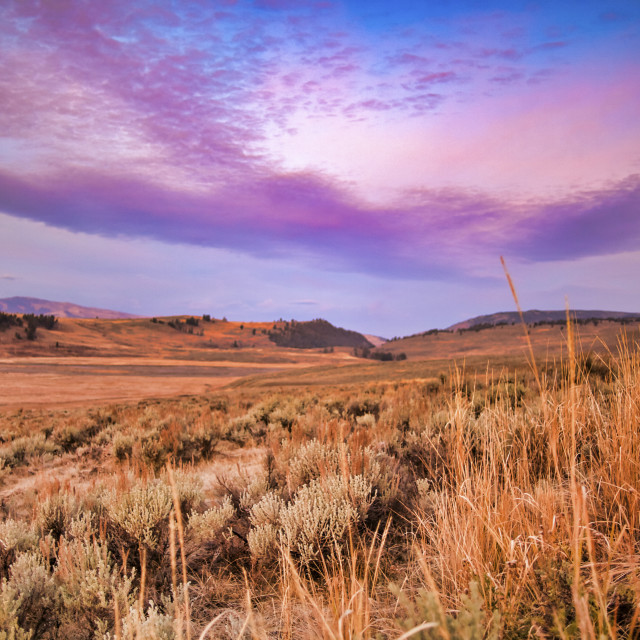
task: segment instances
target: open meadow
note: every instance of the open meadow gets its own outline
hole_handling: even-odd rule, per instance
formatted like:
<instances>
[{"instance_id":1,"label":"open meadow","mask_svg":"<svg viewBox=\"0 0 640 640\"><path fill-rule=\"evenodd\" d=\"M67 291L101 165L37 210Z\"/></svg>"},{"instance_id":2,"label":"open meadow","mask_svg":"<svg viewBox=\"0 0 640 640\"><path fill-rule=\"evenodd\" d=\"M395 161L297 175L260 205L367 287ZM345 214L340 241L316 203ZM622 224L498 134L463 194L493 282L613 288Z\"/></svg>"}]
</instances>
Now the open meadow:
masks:
<instances>
[{"instance_id":1,"label":"open meadow","mask_svg":"<svg viewBox=\"0 0 640 640\"><path fill-rule=\"evenodd\" d=\"M254 323L206 325L202 336L173 331L149 321L61 321L58 331L44 332L33 344L15 340L1 344L0 444L0 638L157 639L345 639L640 638L640 365L637 327L606 326L597 337L588 331L574 339L554 326L554 342L544 342L549 327L530 328L536 363L529 360L521 326L387 342L381 349L403 351L408 358L391 362L357 359L345 346L333 350L276 348ZM459 343L443 349L443 339Z\"/></svg>"},{"instance_id":2,"label":"open meadow","mask_svg":"<svg viewBox=\"0 0 640 640\"><path fill-rule=\"evenodd\" d=\"M310 350L276 348L267 333L286 323L246 323L219 321L204 321L186 316L160 319L111 320L59 318L51 330L39 329L35 342L24 339L19 331L0 331L0 406L19 407L77 405L205 393L247 376L308 367L320 363L334 365L353 359L346 350L323 354L322 349Z\"/></svg>"}]
</instances>

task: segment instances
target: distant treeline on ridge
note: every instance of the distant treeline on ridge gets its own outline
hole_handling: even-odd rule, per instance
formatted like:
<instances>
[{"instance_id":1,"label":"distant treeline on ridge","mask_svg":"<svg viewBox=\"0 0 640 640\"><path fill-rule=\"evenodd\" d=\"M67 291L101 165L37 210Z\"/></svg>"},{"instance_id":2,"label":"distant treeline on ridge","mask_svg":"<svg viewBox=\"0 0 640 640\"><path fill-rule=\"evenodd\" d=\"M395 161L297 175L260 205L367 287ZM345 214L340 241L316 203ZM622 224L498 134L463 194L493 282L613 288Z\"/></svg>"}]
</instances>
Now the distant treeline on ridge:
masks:
<instances>
[{"instance_id":1,"label":"distant treeline on ridge","mask_svg":"<svg viewBox=\"0 0 640 640\"><path fill-rule=\"evenodd\" d=\"M59 320L53 315L37 314L24 314L22 315L0 312L0 331L4 331L12 327L19 327L24 328L26 338L33 341L36 337L37 328L39 327L50 330L54 328ZM20 337L20 333L16 332L16 337Z\"/></svg>"}]
</instances>

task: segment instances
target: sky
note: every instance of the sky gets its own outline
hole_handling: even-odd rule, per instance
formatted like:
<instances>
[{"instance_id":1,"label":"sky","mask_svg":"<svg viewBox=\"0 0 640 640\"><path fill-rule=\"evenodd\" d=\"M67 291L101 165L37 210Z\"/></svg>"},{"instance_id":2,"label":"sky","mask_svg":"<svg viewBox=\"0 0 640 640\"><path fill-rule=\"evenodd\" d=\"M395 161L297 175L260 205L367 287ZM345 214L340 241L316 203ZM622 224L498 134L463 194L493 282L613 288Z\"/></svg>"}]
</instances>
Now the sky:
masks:
<instances>
[{"instance_id":1,"label":"sky","mask_svg":"<svg viewBox=\"0 0 640 640\"><path fill-rule=\"evenodd\" d=\"M440 0L191 0L182 2L166 0L2 0L0 10L0 297L29 296L150 315L203 314L243 321L325 318L340 326L390 338L446 326L472 316L515 309L499 258L504 255L524 308L553 309L602 309L640 312L640 4L635 0Z\"/></svg>"}]
</instances>

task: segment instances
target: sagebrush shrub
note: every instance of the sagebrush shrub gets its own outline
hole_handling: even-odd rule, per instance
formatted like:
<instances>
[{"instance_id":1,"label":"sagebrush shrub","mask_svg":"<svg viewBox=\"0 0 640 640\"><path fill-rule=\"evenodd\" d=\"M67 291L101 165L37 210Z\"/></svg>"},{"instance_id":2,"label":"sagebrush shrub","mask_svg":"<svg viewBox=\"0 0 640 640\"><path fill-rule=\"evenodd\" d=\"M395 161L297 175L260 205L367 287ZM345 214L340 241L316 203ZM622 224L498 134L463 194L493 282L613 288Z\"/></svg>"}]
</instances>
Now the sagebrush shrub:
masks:
<instances>
[{"instance_id":1,"label":"sagebrush shrub","mask_svg":"<svg viewBox=\"0 0 640 640\"><path fill-rule=\"evenodd\" d=\"M135 439L130 435L126 435L119 432L113 436L112 443L112 451L115 458L119 461L123 461L127 458L131 457Z\"/></svg>"},{"instance_id":2,"label":"sagebrush shrub","mask_svg":"<svg viewBox=\"0 0 640 640\"><path fill-rule=\"evenodd\" d=\"M370 429L374 428L376 424L376 416L370 413L366 413L366 414L356 417L356 424L359 426Z\"/></svg>"},{"instance_id":3,"label":"sagebrush shrub","mask_svg":"<svg viewBox=\"0 0 640 640\"><path fill-rule=\"evenodd\" d=\"M398 597L398 601L405 611L404 617L400 618L399 625L406 630L414 629L424 623L433 623L432 627L412 633L410 637L419 640L440 640L445 637L454 640L499 640L500 616L496 614L492 615L488 621L484 608L484 601L479 589L477 582L470 582L469 595L463 594L461 598L461 609L454 615L444 611L437 595L424 589L420 590L416 595L415 599L411 600L397 588L393 588Z\"/></svg>"},{"instance_id":4,"label":"sagebrush shrub","mask_svg":"<svg viewBox=\"0 0 640 640\"><path fill-rule=\"evenodd\" d=\"M172 488L162 477L148 482L138 481L127 491L119 492L114 489L104 499L106 510L111 521L117 525L134 541L139 545L144 545L151 550L157 549L160 538L166 533L169 515L174 506ZM201 483L194 474L175 473L175 482L181 509L184 514L190 511L202 501Z\"/></svg>"},{"instance_id":5,"label":"sagebrush shrub","mask_svg":"<svg viewBox=\"0 0 640 640\"><path fill-rule=\"evenodd\" d=\"M36 548L38 543L39 537L37 532L33 526L26 526L25 523L10 518L0 522L0 546L6 551L11 551L22 552Z\"/></svg>"},{"instance_id":6,"label":"sagebrush shrub","mask_svg":"<svg viewBox=\"0 0 640 640\"><path fill-rule=\"evenodd\" d=\"M151 434L146 434L138 443L134 452L137 459L155 473L158 473L165 465L169 457L169 453L161 441L158 434L155 433Z\"/></svg>"},{"instance_id":7,"label":"sagebrush shrub","mask_svg":"<svg viewBox=\"0 0 640 640\"><path fill-rule=\"evenodd\" d=\"M343 466L348 468L349 460L349 454L347 446L343 444L337 446L326 443L321 443L317 438L305 443L293 450L287 466L289 479L292 490L308 483L324 474L338 474Z\"/></svg>"},{"instance_id":8,"label":"sagebrush shrub","mask_svg":"<svg viewBox=\"0 0 640 640\"><path fill-rule=\"evenodd\" d=\"M11 468L25 464L32 456L37 456L47 454L55 454L59 452L59 448L55 443L48 439L44 433L37 433L32 435L19 437L12 440L0 448L0 469L4 467Z\"/></svg>"},{"instance_id":9,"label":"sagebrush shrub","mask_svg":"<svg viewBox=\"0 0 640 640\"><path fill-rule=\"evenodd\" d=\"M0 617L4 618L3 623L8 639L13 633L15 637L31 637L27 634L31 632L33 638L40 638L57 624L56 612L59 608L60 596L53 578L45 564L44 559L39 552L29 551L18 555L11 567L9 578L3 579L0 589Z\"/></svg>"},{"instance_id":10,"label":"sagebrush shrub","mask_svg":"<svg viewBox=\"0 0 640 640\"><path fill-rule=\"evenodd\" d=\"M247 534L247 541L251 556L254 561L260 561L269 560L273 562L278 559L278 549L280 528L276 525L268 523L264 523L253 527Z\"/></svg>"},{"instance_id":11,"label":"sagebrush shrub","mask_svg":"<svg viewBox=\"0 0 640 640\"><path fill-rule=\"evenodd\" d=\"M269 479L267 473L259 473L252 477L240 495L239 505L241 509L250 510L252 506L261 500L264 495L269 491Z\"/></svg>"},{"instance_id":12,"label":"sagebrush shrub","mask_svg":"<svg viewBox=\"0 0 640 640\"><path fill-rule=\"evenodd\" d=\"M188 529L191 534L198 539L203 541L208 540L215 540L220 533L224 530L235 515L235 511L230 496L226 496L221 506L217 507L211 508L202 513L191 512L188 522Z\"/></svg>"},{"instance_id":13,"label":"sagebrush shrub","mask_svg":"<svg viewBox=\"0 0 640 640\"><path fill-rule=\"evenodd\" d=\"M48 497L38 505L35 516L35 523L36 529L43 538L48 534L56 538L60 538L66 531L68 526L78 511L80 507L75 497L69 493L58 493Z\"/></svg>"},{"instance_id":14,"label":"sagebrush shrub","mask_svg":"<svg viewBox=\"0 0 640 640\"><path fill-rule=\"evenodd\" d=\"M75 636L92 637L98 620L111 620L114 614L114 602L132 604L132 576L122 576L119 568L115 566L106 543L86 537L82 537L70 540L62 538L57 551L57 563L54 575L59 586L59 592L62 603L62 618L65 623L75 628Z\"/></svg>"},{"instance_id":15,"label":"sagebrush shrub","mask_svg":"<svg viewBox=\"0 0 640 640\"><path fill-rule=\"evenodd\" d=\"M300 489L291 503L283 509L280 515L281 530L280 535L284 544L306 564L318 557L320 553L334 549L340 549L345 540L347 530L365 517L375 497L370 483L362 476L352 476L346 479L340 475L332 475L323 480L315 480Z\"/></svg>"},{"instance_id":16,"label":"sagebrush shrub","mask_svg":"<svg viewBox=\"0 0 640 640\"><path fill-rule=\"evenodd\" d=\"M123 493L119 493L114 490L108 497L106 504L107 512L112 521L122 528L132 539L140 545L145 545L150 549L155 549L158 545L161 527L167 522L173 505L171 488L162 481L157 480L144 484L140 483Z\"/></svg>"},{"instance_id":17,"label":"sagebrush shrub","mask_svg":"<svg viewBox=\"0 0 640 640\"><path fill-rule=\"evenodd\" d=\"M247 536L248 545L253 559L277 558L278 535L280 530L280 517L285 507L284 501L274 492L268 492L251 508L249 519L252 527Z\"/></svg>"},{"instance_id":18,"label":"sagebrush shrub","mask_svg":"<svg viewBox=\"0 0 640 640\"><path fill-rule=\"evenodd\" d=\"M269 416L269 423L272 425L278 425L284 429L290 431L297 420L298 414L295 407L290 404L286 404L275 409Z\"/></svg>"},{"instance_id":19,"label":"sagebrush shrub","mask_svg":"<svg viewBox=\"0 0 640 640\"><path fill-rule=\"evenodd\" d=\"M259 526L263 524L278 524L280 520L280 516L285 506L284 501L275 492L271 491L264 495L261 499L251 507L249 520L252 526Z\"/></svg>"},{"instance_id":20,"label":"sagebrush shrub","mask_svg":"<svg viewBox=\"0 0 640 640\"><path fill-rule=\"evenodd\" d=\"M162 613L152 600L145 613L141 611L139 606L131 606L121 620L121 627L118 634L107 632L102 636L102 640L114 640L118 639L125 640L173 640L177 638L174 626L174 617L169 613Z\"/></svg>"}]
</instances>

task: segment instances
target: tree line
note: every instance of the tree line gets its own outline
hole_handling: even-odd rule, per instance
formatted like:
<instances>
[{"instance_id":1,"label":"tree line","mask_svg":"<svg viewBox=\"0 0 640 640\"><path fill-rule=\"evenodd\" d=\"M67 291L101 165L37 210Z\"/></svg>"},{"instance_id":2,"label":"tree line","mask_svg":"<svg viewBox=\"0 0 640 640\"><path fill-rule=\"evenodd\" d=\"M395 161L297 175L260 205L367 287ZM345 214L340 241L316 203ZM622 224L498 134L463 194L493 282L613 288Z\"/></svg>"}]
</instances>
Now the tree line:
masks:
<instances>
[{"instance_id":1,"label":"tree line","mask_svg":"<svg viewBox=\"0 0 640 640\"><path fill-rule=\"evenodd\" d=\"M57 324L58 320L54 315L40 314L22 314L22 315L0 312L0 331L4 331L12 327L19 327L24 329L27 340L36 340L37 328L43 328L49 330L54 329ZM21 334L16 331L16 337L21 338Z\"/></svg>"}]
</instances>

